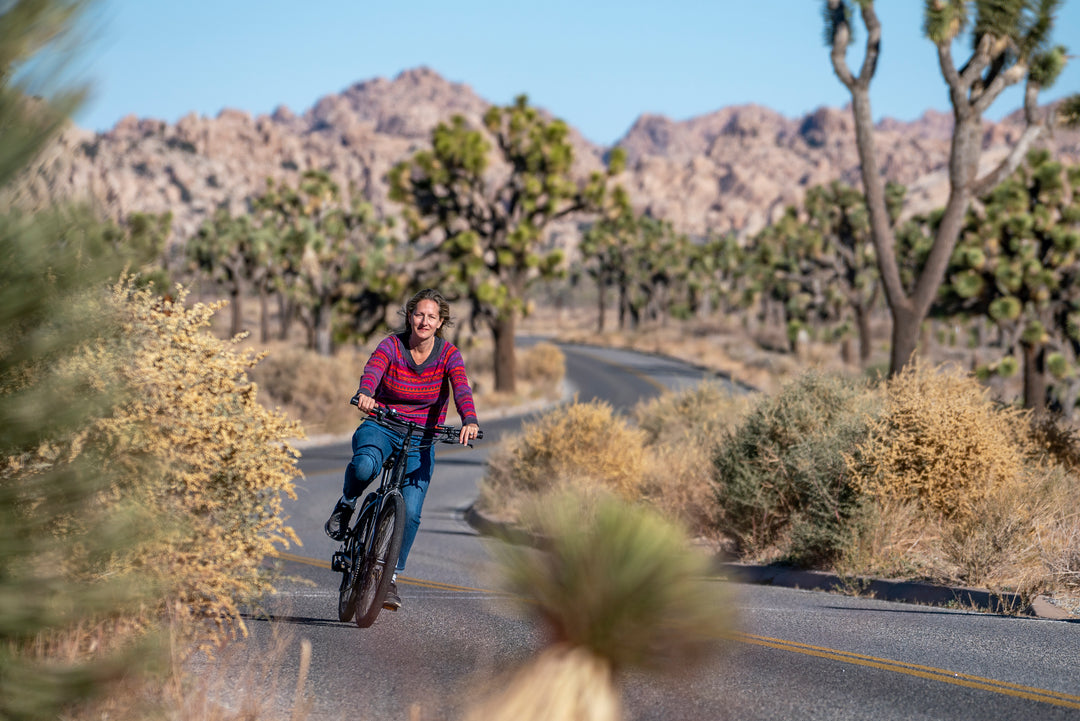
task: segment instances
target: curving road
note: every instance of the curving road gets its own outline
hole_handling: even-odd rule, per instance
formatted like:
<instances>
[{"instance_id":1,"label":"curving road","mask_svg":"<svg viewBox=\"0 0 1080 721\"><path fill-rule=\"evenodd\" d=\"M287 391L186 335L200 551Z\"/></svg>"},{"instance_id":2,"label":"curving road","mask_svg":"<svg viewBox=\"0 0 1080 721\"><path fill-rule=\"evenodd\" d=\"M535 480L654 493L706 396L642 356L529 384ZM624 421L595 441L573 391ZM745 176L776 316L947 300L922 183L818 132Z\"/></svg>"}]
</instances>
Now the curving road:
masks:
<instances>
[{"instance_id":1,"label":"curving road","mask_svg":"<svg viewBox=\"0 0 1080 721\"><path fill-rule=\"evenodd\" d=\"M735 596L740 630L723 657L696 674L655 680L631 674L622 680L629 719L1040 719L1080 719L1080 625L1057 621L1012 618L778 588L737 585ZM252 637L229 662L215 693L235 704L255 693L270 709L287 717L293 706L301 639L311 641L312 657L305 698L311 719L459 719L478 689L495 674L525 660L543 641L493 589L486 567L488 540L463 521L463 512L474 498L486 454L501 434L515 430L521 419L484 423L486 438L473 450L449 449L442 453L401 591L406 607L399 613L384 612L370 630L336 621L337 575L327 569L335 545L321 533L324 519L340 491L341 472L349 451L345 442L305 450L301 463L305 475L287 512L304 545L283 556L282 569L292 577L265 606L270 615L252 615L246 620ZM625 410L642 397L699 382L703 372L672 360L622 351L566 346L568 378L581 400L601 398ZM253 670L272 666L273 678L253 678Z\"/></svg>"}]
</instances>

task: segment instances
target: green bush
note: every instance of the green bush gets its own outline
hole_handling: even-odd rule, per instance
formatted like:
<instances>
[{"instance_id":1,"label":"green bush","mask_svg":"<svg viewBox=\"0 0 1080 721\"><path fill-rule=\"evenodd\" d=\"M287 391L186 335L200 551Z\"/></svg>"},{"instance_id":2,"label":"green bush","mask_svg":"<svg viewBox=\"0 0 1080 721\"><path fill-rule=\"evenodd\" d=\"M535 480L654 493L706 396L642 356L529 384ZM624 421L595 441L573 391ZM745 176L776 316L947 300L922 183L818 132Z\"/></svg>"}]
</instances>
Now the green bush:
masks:
<instances>
[{"instance_id":1,"label":"green bush","mask_svg":"<svg viewBox=\"0 0 1080 721\"><path fill-rule=\"evenodd\" d=\"M803 565L823 564L839 556L851 538L853 519L857 516L860 500L844 461L845 455L864 437L873 402L871 395L860 382L810 371L783 388L779 394L764 398L720 447L713 458L721 528L735 537L741 553L746 557L779 558Z\"/></svg>"}]
</instances>

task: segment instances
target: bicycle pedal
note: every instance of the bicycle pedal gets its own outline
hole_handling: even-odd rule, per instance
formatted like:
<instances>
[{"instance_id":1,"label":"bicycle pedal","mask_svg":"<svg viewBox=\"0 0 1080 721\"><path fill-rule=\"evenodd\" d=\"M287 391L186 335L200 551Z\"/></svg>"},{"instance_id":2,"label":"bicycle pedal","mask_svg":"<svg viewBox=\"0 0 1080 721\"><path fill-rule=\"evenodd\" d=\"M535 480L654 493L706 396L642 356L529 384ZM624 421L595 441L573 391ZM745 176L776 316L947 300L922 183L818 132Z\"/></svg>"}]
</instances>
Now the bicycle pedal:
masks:
<instances>
[{"instance_id":1,"label":"bicycle pedal","mask_svg":"<svg viewBox=\"0 0 1080 721\"><path fill-rule=\"evenodd\" d=\"M350 569L350 563L348 555L343 552L339 551L334 553L331 562L331 570L337 572L348 573Z\"/></svg>"}]
</instances>

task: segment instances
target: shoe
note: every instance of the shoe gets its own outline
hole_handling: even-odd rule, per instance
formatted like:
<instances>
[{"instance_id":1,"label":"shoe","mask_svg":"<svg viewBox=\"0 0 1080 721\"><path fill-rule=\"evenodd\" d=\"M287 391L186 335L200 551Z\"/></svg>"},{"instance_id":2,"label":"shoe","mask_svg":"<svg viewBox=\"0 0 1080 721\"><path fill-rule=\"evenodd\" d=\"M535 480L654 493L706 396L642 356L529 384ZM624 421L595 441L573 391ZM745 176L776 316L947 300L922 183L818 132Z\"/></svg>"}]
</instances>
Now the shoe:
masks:
<instances>
[{"instance_id":1,"label":"shoe","mask_svg":"<svg viewBox=\"0 0 1080 721\"><path fill-rule=\"evenodd\" d=\"M345 539L348 529L348 525L354 509L347 504L339 500L335 506L329 518L326 522L324 528L326 534L332 539L336 541L341 541Z\"/></svg>"},{"instance_id":2,"label":"shoe","mask_svg":"<svg viewBox=\"0 0 1080 721\"><path fill-rule=\"evenodd\" d=\"M389 588L385 599L383 603L383 608L388 610L397 611L401 609L403 605L400 597L398 594L395 581L391 580Z\"/></svg>"}]
</instances>

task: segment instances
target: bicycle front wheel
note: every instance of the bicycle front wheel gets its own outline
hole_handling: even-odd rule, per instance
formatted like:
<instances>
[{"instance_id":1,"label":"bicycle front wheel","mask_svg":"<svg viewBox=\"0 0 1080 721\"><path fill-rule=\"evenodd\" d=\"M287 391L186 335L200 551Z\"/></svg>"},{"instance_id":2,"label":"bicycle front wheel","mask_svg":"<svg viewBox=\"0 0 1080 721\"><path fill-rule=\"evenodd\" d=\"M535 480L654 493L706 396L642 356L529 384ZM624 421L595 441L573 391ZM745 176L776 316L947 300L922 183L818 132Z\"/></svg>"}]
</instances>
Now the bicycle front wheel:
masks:
<instances>
[{"instance_id":1,"label":"bicycle front wheel","mask_svg":"<svg viewBox=\"0 0 1080 721\"><path fill-rule=\"evenodd\" d=\"M399 493L393 492L387 496L382 512L379 516L374 529L374 541L370 553L363 563L363 577L357 580L360 584L357 595L356 622L359 627L364 628L371 626L379 614L398 560L402 544L406 517L404 500Z\"/></svg>"},{"instance_id":2,"label":"bicycle front wheel","mask_svg":"<svg viewBox=\"0 0 1080 721\"><path fill-rule=\"evenodd\" d=\"M339 599L338 616L340 621L347 622L355 616L358 592L364 564L364 548L371 531L374 519L375 505L365 498L361 515L348 535L344 550L349 564L348 571L343 574L339 590Z\"/></svg>"}]
</instances>

